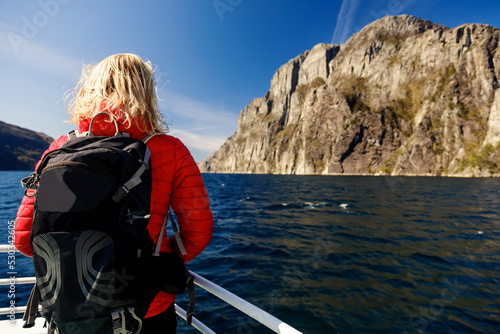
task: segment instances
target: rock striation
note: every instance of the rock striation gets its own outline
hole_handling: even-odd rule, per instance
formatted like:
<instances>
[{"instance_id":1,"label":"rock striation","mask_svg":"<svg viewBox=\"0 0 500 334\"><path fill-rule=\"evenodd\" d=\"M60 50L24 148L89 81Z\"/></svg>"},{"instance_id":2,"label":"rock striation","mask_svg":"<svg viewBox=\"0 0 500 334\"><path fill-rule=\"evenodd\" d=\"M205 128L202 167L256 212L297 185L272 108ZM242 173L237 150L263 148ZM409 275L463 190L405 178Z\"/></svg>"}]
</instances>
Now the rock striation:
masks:
<instances>
[{"instance_id":1,"label":"rock striation","mask_svg":"<svg viewBox=\"0 0 500 334\"><path fill-rule=\"evenodd\" d=\"M236 132L215 152L198 165L203 172L232 173L389 175L500 176L500 94L498 79L500 75L500 29L483 24L466 24L452 29L421 19L406 15L385 17L367 26L353 36L343 45L319 44L280 67L271 80L271 87L265 96L255 99L241 111Z\"/></svg>"}]
</instances>

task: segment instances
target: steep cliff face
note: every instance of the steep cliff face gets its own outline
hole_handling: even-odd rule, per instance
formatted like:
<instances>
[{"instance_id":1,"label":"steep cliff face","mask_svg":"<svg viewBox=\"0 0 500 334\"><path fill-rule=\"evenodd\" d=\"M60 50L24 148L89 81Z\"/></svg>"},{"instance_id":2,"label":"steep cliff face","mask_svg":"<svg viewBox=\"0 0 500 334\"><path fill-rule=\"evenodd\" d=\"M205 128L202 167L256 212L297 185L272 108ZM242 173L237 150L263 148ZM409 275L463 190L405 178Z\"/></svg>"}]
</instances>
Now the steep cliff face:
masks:
<instances>
[{"instance_id":1,"label":"steep cliff face","mask_svg":"<svg viewBox=\"0 0 500 334\"><path fill-rule=\"evenodd\" d=\"M407 15L386 17L367 26L341 46L320 44L280 67L272 79L269 92L263 97L254 100L240 113L237 132L227 140L218 151L207 157L199 166L205 172L237 173L433 175L482 176L500 175L500 97L498 78L500 74L499 29L487 25L467 24L452 29Z\"/></svg>"}]
</instances>

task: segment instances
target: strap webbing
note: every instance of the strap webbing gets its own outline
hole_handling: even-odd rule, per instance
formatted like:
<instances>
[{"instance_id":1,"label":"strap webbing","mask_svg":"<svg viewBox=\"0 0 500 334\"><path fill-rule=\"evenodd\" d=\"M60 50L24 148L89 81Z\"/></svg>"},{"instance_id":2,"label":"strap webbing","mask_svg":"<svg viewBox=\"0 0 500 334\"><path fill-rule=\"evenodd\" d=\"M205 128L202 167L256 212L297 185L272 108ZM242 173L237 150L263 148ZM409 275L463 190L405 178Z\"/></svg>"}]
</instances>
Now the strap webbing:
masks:
<instances>
[{"instance_id":1,"label":"strap webbing","mask_svg":"<svg viewBox=\"0 0 500 334\"><path fill-rule=\"evenodd\" d=\"M167 219L168 215L168 213L167 213L164 218L164 219L160 232L156 245L155 250L153 254L153 256L160 256L160 250L163 236L166 226Z\"/></svg>"},{"instance_id":2,"label":"strap webbing","mask_svg":"<svg viewBox=\"0 0 500 334\"><path fill-rule=\"evenodd\" d=\"M188 326L190 326L192 322L192 318L194 313L195 307L195 293L194 276L191 275L188 270L188 273L187 288L189 299L189 303L188 308L186 312L186 321Z\"/></svg>"},{"instance_id":3,"label":"strap webbing","mask_svg":"<svg viewBox=\"0 0 500 334\"><path fill-rule=\"evenodd\" d=\"M181 255L185 255L187 253L183 245L182 241L178 228L172 215L169 206L168 214L169 214L172 225L172 229L173 229L176 242L179 249L181 253Z\"/></svg>"},{"instance_id":4,"label":"strap webbing","mask_svg":"<svg viewBox=\"0 0 500 334\"><path fill-rule=\"evenodd\" d=\"M72 130L67 134L69 139L73 139L81 137L85 137L89 136L89 131L80 133L78 130Z\"/></svg>"},{"instance_id":5,"label":"strap webbing","mask_svg":"<svg viewBox=\"0 0 500 334\"><path fill-rule=\"evenodd\" d=\"M178 228L173 217L171 213L170 206L164 218L164 219L160 232L153 255L154 256L159 256L160 254L160 249L163 236L166 226L168 216L170 216L170 218L174 232L175 239L180 252L181 252L181 255L185 255L187 253L183 245Z\"/></svg>"},{"instance_id":6,"label":"strap webbing","mask_svg":"<svg viewBox=\"0 0 500 334\"><path fill-rule=\"evenodd\" d=\"M30 328L34 326L35 324L35 320L37 316L38 312L38 307L40 300L40 292L37 285L35 284L31 292L26 308L23 318L25 322L25 323L22 328Z\"/></svg>"},{"instance_id":7,"label":"strap webbing","mask_svg":"<svg viewBox=\"0 0 500 334\"><path fill-rule=\"evenodd\" d=\"M129 192L133 188L142 182L141 177L144 171L150 167L148 162L151 156L150 150L147 147L146 150L143 163L140 167L135 173L124 185L120 187L112 197L113 201L117 203L121 201Z\"/></svg>"},{"instance_id":8,"label":"strap webbing","mask_svg":"<svg viewBox=\"0 0 500 334\"><path fill-rule=\"evenodd\" d=\"M141 140L142 142L146 144L150 139L157 135L158 134L152 133L154 134L149 134L142 139Z\"/></svg>"}]
</instances>

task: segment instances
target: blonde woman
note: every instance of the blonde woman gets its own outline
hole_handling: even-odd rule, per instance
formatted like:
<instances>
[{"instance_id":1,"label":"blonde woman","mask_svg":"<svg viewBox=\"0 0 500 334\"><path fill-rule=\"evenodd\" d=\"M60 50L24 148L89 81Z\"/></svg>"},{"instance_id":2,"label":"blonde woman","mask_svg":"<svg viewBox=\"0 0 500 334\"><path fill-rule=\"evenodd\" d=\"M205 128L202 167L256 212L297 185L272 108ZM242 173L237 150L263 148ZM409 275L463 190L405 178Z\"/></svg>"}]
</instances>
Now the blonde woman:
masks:
<instances>
[{"instance_id":1,"label":"blonde woman","mask_svg":"<svg viewBox=\"0 0 500 334\"><path fill-rule=\"evenodd\" d=\"M186 254L181 257L187 263L203 251L211 239L213 223L213 217L209 205L209 201L199 169L186 146L178 139L165 134L168 130L162 118L157 100L153 69L150 63L142 60L135 54L118 54L108 57L95 66L88 66L83 72L81 80L75 89L69 109L70 121L76 124L80 133L88 131L91 119L98 113L103 111L112 114L118 125L119 132L127 132L132 138L141 139L150 134L157 134L146 142L151 154L152 177L153 181L151 196L151 215L148 228L151 237L156 244L167 209L171 206L177 217ZM175 333L177 322L173 305L176 296L161 291L150 305L141 333ZM19 209L16 221L16 246L23 255L32 256L30 237L33 215L34 197L25 196ZM105 117L97 117L92 126L92 133L97 136L109 136L115 134L115 124ZM161 251L180 254L173 237L162 241ZM56 149L69 140L68 135L63 135L53 142L45 153Z\"/></svg>"}]
</instances>

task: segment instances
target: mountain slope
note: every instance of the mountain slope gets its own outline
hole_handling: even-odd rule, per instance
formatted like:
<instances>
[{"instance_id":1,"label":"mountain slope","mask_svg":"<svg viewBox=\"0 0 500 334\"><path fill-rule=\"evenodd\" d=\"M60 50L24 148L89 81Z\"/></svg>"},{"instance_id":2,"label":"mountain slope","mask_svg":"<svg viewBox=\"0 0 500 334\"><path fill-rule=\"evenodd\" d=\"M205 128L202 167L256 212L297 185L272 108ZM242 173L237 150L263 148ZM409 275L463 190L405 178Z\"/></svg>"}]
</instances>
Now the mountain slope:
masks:
<instances>
[{"instance_id":1,"label":"mountain slope","mask_svg":"<svg viewBox=\"0 0 500 334\"><path fill-rule=\"evenodd\" d=\"M499 29L482 24L466 24L452 29L407 15L385 17L367 26L353 36L343 45L318 45L281 66L272 78L269 92L263 97L255 99L240 113L237 132L227 140L218 151L207 157L199 166L203 172L238 173L394 175L432 175L483 176L500 175L500 93L497 79L500 75Z\"/></svg>"},{"instance_id":2,"label":"mountain slope","mask_svg":"<svg viewBox=\"0 0 500 334\"><path fill-rule=\"evenodd\" d=\"M43 133L39 133L0 121L0 170L34 170L36 164L45 150L48 148L53 139Z\"/></svg>"}]
</instances>

